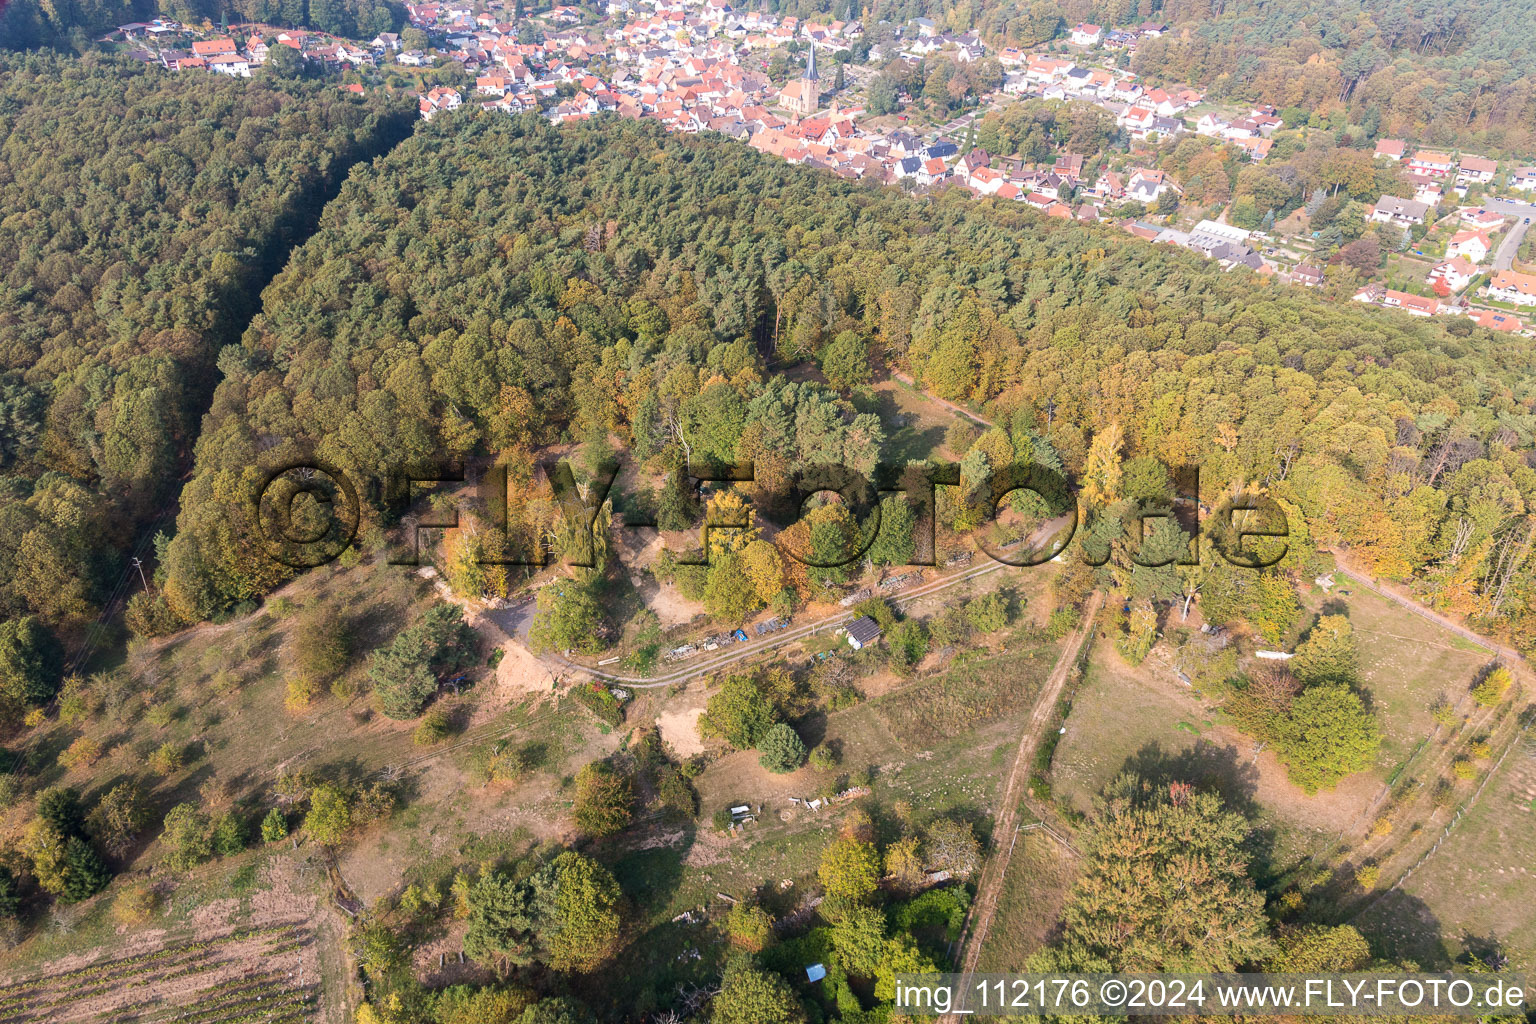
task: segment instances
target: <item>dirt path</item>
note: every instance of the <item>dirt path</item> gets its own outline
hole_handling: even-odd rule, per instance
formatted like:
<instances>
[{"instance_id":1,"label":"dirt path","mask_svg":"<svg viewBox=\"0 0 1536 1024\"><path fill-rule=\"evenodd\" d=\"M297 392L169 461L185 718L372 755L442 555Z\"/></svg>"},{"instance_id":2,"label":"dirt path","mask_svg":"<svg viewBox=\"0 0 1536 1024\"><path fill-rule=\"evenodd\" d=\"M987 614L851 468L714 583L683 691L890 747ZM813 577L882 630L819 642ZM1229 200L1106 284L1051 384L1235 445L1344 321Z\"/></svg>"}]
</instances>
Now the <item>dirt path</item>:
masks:
<instances>
[{"instance_id":1,"label":"dirt path","mask_svg":"<svg viewBox=\"0 0 1536 1024\"><path fill-rule=\"evenodd\" d=\"M583 672L595 677L642 689L668 686L710 673L760 653L775 649L845 623L857 616L850 610L774 634L764 640L739 644L729 652L658 677L633 677L616 674L571 661L558 654L546 655L547 659L563 667ZM1011 566L1001 562L993 562L965 570L891 597L890 601L899 608L918 599Z\"/></svg>"},{"instance_id":2,"label":"dirt path","mask_svg":"<svg viewBox=\"0 0 1536 1024\"><path fill-rule=\"evenodd\" d=\"M963 407L940 398L923 390L923 396L928 400L938 404L949 410L953 413L966 419L990 427L997 425ZM909 386L918 387L913 379L907 374L896 372L891 377Z\"/></svg>"},{"instance_id":3,"label":"dirt path","mask_svg":"<svg viewBox=\"0 0 1536 1024\"><path fill-rule=\"evenodd\" d=\"M1337 551L1332 551L1338 571L1381 596L1517 665L1524 665L1524 659L1518 652L1461 624L1455 620L1432 610L1387 584L1381 582L1362 570L1352 567L1346 562L1347 554Z\"/></svg>"},{"instance_id":4,"label":"dirt path","mask_svg":"<svg viewBox=\"0 0 1536 1024\"><path fill-rule=\"evenodd\" d=\"M962 952L959 970L963 973L974 972L997 906L1013 849L1012 839L1017 827L1018 809L1035 751L1041 737L1053 718L1058 698L1083 645L1093 633L1095 619L1103 600L1103 594L1095 591L1087 605L1082 622L1064 646L1056 665L1037 698L1034 710L1021 736L1014 764L1007 781L993 833L999 851L983 871L968 925L961 938ZM960 1015L952 1014L940 1019L947 1024L958 1024Z\"/></svg>"}]
</instances>

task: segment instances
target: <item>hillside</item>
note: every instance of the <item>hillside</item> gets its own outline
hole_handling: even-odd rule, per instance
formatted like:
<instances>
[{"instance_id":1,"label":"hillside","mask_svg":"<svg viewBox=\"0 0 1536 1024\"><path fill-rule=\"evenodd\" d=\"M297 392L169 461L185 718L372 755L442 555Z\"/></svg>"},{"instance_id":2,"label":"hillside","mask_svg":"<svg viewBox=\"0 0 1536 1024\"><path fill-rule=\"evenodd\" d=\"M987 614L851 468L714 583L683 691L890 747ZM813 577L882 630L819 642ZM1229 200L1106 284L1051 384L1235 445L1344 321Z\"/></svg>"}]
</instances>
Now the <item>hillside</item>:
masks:
<instances>
[{"instance_id":1,"label":"hillside","mask_svg":"<svg viewBox=\"0 0 1536 1024\"><path fill-rule=\"evenodd\" d=\"M107 579L122 567L114 555L171 502L217 376L216 352L238 338L261 287L353 163L386 148L410 128L399 103L348 96L330 86L273 80L238 82L218 76L176 77L126 61L0 55L0 397L0 471L3 475L0 606L7 616L38 615L51 626L68 630L95 616Z\"/></svg>"},{"instance_id":2,"label":"hillside","mask_svg":"<svg viewBox=\"0 0 1536 1024\"><path fill-rule=\"evenodd\" d=\"M1534 496L1531 347L1457 323L1431 322L1321 301L1104 228L1063 223L954 194L919 201L779 164L718 137L671 138L645 124L602 119L555 129L536 120L463 116L431 122L367 174L356 175L272 287L217 392L163 571L174 611L195 620L255 597L290 573L265 555L243 498L257 478L257 454L276 460L312 450L372 487L398 466L452 453L528 453L565 440L614 444L656 468L674 464L688 444L695 461L757 460L760 476L829 456L872 466L880 431L831 393L802 388L759 399L776 366L827 357L841 344L911 373L939 398L971 404L1015 438L1041 437L1073 473L1085 468L1092 439L1117 424L1126 454L1201 465L1204 493L1255 482L1301 509L1316 543L1351 543L1386 576L1456 576L1461 610L1510 623L1526 613L1523 581L1492 603L1492 554L1510 517L1524 513ZM818 408L822 432L784 435L778 419L803 400Z\"/></svg>"}]
</instances>

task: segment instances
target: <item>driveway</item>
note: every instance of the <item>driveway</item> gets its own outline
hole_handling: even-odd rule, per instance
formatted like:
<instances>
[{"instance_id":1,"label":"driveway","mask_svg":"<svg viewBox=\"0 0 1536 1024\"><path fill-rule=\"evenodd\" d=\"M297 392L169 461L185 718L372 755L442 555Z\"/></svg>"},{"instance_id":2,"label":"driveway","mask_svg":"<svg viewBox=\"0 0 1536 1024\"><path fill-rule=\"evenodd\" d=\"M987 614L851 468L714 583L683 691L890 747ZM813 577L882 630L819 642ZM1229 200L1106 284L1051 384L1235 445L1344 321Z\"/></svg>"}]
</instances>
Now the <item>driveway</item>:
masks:
<instances>
[{"instance_id":1,"label":"driveway","mask_svg":"<svg viewBox=\"0 0 1536 1024\"><path fill-rule=\"evenodd\" d=\"M1530 225L1527 222L1527 218L1536 219L1536 207L1524 202L1506 199L1484 198L1482 202L1483 207L1516 218L1515 223L1509 230L1496 251L1493 266L1495 270L1507 270L1512 267L1514 258Z\"/></svg>"}]
</instances>

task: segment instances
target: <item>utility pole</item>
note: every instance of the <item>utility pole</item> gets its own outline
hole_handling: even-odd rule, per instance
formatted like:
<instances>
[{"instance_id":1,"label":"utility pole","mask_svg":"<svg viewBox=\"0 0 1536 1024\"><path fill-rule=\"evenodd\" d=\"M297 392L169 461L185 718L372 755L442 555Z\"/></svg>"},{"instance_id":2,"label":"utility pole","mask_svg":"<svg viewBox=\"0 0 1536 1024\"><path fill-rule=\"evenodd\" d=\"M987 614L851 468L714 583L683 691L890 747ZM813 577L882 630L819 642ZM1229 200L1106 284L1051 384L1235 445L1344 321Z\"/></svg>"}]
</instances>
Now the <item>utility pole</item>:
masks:
<instances>
[{"instance_id":1,"label":"utility pole","mask_svg":"<svg viewBox=\"0 0 1536 1024\"><path fill-rule=\"evenodd\" d=\"M145 592L149 590L143 568L143 564L140 558L134 556L131 560L131 565L138 570Z\"/></svg>"}]
</instances>

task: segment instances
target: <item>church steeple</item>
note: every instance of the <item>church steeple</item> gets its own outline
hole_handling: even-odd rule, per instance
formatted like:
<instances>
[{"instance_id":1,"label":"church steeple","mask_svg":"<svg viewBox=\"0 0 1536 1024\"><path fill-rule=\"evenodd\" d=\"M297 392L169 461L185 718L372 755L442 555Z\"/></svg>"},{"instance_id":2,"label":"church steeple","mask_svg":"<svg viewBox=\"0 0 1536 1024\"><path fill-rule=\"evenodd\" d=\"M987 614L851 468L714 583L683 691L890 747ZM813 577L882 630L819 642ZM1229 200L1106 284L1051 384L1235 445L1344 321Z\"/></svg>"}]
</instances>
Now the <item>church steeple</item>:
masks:
<instances>
[{"instance_id":1,"label":"church steeple","mask_svg":"<svg viewBox=\"0 0 1536 1024\"><path fill-rule=\"evenodd\" d=\"M816 50L814 44L810 46L810 52L807 64L802 78L807 81L817 81L819 77L816 68L815 56Z\"/></svg>"}]
</instances>

